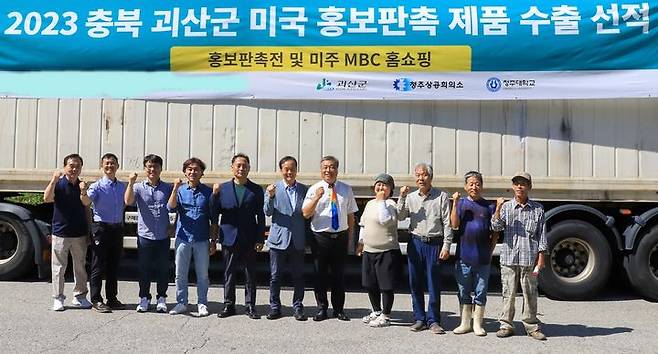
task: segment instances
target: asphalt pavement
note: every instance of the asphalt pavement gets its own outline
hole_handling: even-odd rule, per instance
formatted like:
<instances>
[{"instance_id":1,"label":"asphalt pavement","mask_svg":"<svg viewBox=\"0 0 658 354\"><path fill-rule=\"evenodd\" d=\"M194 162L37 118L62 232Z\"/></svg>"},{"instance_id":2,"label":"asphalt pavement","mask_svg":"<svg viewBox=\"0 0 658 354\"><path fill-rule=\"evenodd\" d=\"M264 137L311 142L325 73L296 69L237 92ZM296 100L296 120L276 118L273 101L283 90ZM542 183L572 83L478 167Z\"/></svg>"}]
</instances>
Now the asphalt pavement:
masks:
<instances>
[{"instance_id":1,"label":"asphalt pavement","mask_svg":"<svg viewBox=\"0 0 658 354\"><path fill-rule=\"evenodd\" d=\"M137 301L138 286L135 281L123 280L119 283L119 298L127 304L127 309L107 314L70 308L72 284L66 283L67 311L52 312L51 285L45 281L0 282L0 352L5 353L119 353L128 352L151 353L363 353L438 352L563 353L576 351L580 353L658 353L658 307L623 290L613 290L595 301L572 302L551 300L542 296L539 301L539 316L549 340L541 342L524 335L521 323L516 323L517 336L500 340L495 335L497 325L496 318L501 302L499 290L489 294L485 328L489 333L486 337L477 337L472 334L456 335L450 332L444 335L434 335L427 331L416 333L409 331L412 318L410 296L405 293L396 295L393 314L393 326L385 328L369 328L359 320L370 311L367 294L353 290L347 294L346 312L353 319L347 323L333 319L320 322L299 322L292 319L291 290L283 290L284 317L278 320L250 319L241 314L221 320L215 316L222 308L220 301L223 296L221 286L213 285L209 293L209 317L195 318L196 288L190 287L191 314L174 316L152 312L138 313L134 311ZM458 304L454 289L450 289L442 295L442 326L449 331L458 326ZM258 287L258 311L263 315L267 314L269 293L266 287ZM313 293L307 290L305 300L307 315L315 312ZM170 283L169 294L172 300L175 296L174 285ZM521 315L521 297L517 300L517 317ZM238 288L238 304L242 304L243 290Z\"/></svg>"}]
</instances>

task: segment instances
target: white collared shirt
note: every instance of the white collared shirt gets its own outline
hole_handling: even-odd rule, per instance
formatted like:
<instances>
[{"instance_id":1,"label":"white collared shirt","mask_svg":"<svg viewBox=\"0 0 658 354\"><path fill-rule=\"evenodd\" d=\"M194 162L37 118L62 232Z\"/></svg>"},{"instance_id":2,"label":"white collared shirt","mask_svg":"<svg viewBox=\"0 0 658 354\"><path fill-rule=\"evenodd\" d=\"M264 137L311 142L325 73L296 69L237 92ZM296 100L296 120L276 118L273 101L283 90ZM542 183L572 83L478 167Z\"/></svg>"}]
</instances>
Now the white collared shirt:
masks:
<instances>
[{"instance_id":1,"label":"white collared shirt","mask_svg":"<svg viewBox=\"0 0 658 354\"><path fill-rule=\"evenodd\" d=\"M347 216L359 210L355 200L352 189L349 185L339 181L335 182L334 187L336 190L338 205L339 227L338 231L332 228L331 202L331 190L326 182L322 180L309 187L308 191L304 200L303 207L309 204L315 196L317 189L321 187L324 188L324 193L316 205L315 212L311 221L311 230L315 232L340 232L348 229Z\"/></svg>"}]
</instances>

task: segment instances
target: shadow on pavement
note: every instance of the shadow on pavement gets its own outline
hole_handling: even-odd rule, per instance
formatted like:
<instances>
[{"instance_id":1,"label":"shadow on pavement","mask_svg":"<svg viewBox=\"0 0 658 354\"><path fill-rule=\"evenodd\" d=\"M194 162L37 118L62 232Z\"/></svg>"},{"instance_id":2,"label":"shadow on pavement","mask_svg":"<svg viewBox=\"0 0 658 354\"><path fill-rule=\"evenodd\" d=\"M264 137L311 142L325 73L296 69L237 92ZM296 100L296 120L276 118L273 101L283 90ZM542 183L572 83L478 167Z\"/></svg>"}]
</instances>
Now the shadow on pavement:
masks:
<instances>
[{"instance_id":1,"label":"shadow on pavement","mask_svg":"<svg viewBox=\"0 0 658 354\"><path fill-rule=\"evenodd\" d=\"M542 327L543 332L550 338L553 337L590 337L605 336L632 332L634 329L626 327L616 327L612 328L594 327L578 324L565 325L553 324L543 324Z\"/></svg>"}]
</instances>

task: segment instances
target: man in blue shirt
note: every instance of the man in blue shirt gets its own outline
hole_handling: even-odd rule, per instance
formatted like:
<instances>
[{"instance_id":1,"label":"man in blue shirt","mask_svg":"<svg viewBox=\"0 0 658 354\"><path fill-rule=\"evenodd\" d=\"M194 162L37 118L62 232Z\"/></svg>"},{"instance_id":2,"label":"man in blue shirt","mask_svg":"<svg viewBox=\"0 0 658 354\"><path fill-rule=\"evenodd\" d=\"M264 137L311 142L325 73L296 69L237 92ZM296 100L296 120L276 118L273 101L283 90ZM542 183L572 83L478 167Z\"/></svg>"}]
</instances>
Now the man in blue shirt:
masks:
<instances>
[{"instance_id":1,"label":"man in blue shirt","mask_svg":"<svg viewBox=\"0 0 658 354\"><path fill-rule=\"evenodd\" d=\"M151 279L151 274L154 270L157 287L157 299L156 312L163 313L167 311L166 303L169 269L169 247L170 243L168 235L169 221L167 202L173 189L171 184L163 182L160 178L163 161L160 156L151 154L144 157L143 164L147 179L136 185L137 173L133 173L130 177L124 198L126 205L137 205L138 215L138 236L139 292L140 301L136 308L137 312L147 312L152 298L150 293Z\"/></svg>"},{"instance_id":2,"label":"man in blue shirt","mask_svg":"<svg viewBox=\"0 0 658 354\"><path fill-rule=\"evenodd\" d=\"M271 184L266 188L264 211L265 215L272 217L272 223L267 241L269 250L271 274L270 289L270 303L271 309L266 319L276 319L281 318L280 281L283 266L288 266L292 277L294 289L293 298L294 316L296 320L302 321L307 319L304 313L303 303L304 295L304 266L305 244L307 228L307 222L302 213L302 206L308 187L296 181L297 169L297 160L291 156L285 156L278 162L283 179L275 184Z\"/></svg>"},{"instance_id":3,"label":"man in blue shirt","mask_svg":"<svg viewBox=\"0 0 658 354\"><path fill-rule=\"evenodd\" d=\"M483 184L482 175L476 171L471 171L465 174L465 184L464 188L467 194L467 198L462 198L459 192L453 193L453 204L451 212L451 226L458 240L455 267L455 275L458 286L458 297L460 305L461 322L460 326L454 329L452 333L459 334L467 333L473 330L477 336L485 336L486 332L482 326L486 301L492 251L498 239L498 233L492 233L490 220L495 210L495 204L484 199L481 195ZM473 324L471 328L471 318L473 318ZM472 309L475 303L475 310ZM474 292L474 297L470 294Z\"/></svg>"},{"instance_id":4,"label":"man in blue shirt","mask_svg":"<svg viewBox=\"0 0 658 354\"><path fill-rule=\"evenodd\" d=\"M51 238L52 254L51 262L53 295L54 300L53 311L63 311L65 275L68 262L68 257L70 252L73 262L74 286L72 306L80 308L91 308L92 304L87 300L86 295L88 291L87 284L87 273L85 267L85 263L88 241L88 230L86 210L81 200L81 194L79 177L83 164L83 159L77 154L70 154L64 158L64 170L56 170L50 182L44 191L43 200L48 203L54 202L52 224L52 234Z\"/></svg>"},{"instance_id":5,"label":"man in blue shirt","mask_svg":"<svg viewBox=\"0 0 658 354\"><path fill-rule=\"evenodd\" d=\"M82 201L85 205L93 204L92 243L92 259L90 283L92 304L95 310L102 313L107 313L114 309L122 309L126 307L117 299L118 289L117 271L120 257L123 246L123 234L122 236L125 185L116 178L116 172L119 166L117 155L107 153L101 157L101 167L104 177L90 185L88 191L83 183L82 190L83 194ZM106 281L106 287L105 291L107 303L104 303L101 295L102 281L104 276Z\"/></svg>"},{"instance_id":6,"label":"man in blue shirt","mask_svg":"<svg viewBox=\"0 0 658 354\"><path fill-rule=\"evenodd\" d=\"M191 261L193 258L196 273L198 302L197 310L200 317L208 316L207 298L209 283L208 270L210 254L215 252L215 242L218 236L218 228L212 210L212 189L200 182L206 167L204 162L197 158L193 157L183 162L183 170L188 182L183 186L180 178L176 179L168 203L169 210L177 213L176 237L175 246L176 282L177 304L169 313L173 315L187 312L188 296L188 274ZM213 240L212 248L209 242L209 236Z\"/></svg>"}]
</instances>

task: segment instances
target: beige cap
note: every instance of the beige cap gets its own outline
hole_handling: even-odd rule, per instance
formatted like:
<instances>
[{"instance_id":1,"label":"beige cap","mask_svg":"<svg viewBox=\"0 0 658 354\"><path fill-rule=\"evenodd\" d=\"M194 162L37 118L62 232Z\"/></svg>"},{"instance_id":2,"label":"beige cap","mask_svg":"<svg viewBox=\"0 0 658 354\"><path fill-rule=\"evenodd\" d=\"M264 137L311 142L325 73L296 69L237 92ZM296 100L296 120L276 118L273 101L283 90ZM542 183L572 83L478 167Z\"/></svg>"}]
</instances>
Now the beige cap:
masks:
<instances>
[{"instance_id":1,"label":"beige cap","mask_svg":"<svg viewBox=\"0 0 658 354\"><path fill-rule=\"evenodd\" d=\"M531 183L532 183L532 179L530 174L528 172L522 171L518 171L520 172L515 173L513 177L512 176L512 181L513 181L517 178L523 178L527 180Z\"/></svg>"}]
</instances>

